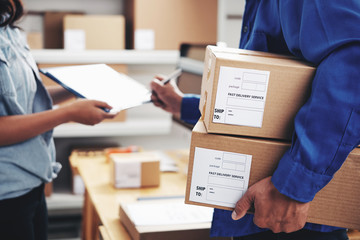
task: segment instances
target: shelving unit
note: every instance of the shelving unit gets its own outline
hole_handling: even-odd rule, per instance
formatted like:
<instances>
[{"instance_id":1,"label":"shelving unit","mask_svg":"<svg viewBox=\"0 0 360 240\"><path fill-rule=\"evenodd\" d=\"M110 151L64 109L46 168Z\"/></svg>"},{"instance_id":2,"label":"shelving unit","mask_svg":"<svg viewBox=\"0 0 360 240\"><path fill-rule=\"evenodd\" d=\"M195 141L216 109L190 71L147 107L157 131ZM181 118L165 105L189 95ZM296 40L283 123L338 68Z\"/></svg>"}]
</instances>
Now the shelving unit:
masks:
<instances>
[{"instance_id":1,"label":"shelving unit","mask_svg":"<svg viewBox=\"0 0 360 240\"><path fill-rule=\"evenodd\" d=\"M85 64L98 63L115 64L138 65L175 65L179 58L179 51L175 50L147 50L149 51L141 50L95 50L73 51L63 50L47 49L42 50L33 50L31 51L37 63L58 64L76 64L80 63Z\"/></svg>"}]
</instances>

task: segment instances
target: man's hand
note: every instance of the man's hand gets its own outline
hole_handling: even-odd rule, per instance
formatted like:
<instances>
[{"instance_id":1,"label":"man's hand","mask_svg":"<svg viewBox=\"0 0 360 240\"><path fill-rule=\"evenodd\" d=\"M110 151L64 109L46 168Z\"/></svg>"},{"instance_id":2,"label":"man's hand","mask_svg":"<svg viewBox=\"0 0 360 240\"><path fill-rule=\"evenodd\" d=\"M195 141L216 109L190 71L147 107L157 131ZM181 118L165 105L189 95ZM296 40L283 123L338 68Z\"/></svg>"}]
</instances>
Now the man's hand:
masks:
<instances>
[{"instance_id":1,"label":"man's hand","mask_svg":"<svg viewBox=\"0 0 360 240\"><path fill-rule=\"evenodd\" d=\"M164 85L161 81L165 78L162 76L156 76L156 78L152 80L150 86L153 92L151 99L153 101L154 105L163 109L166 111L171 113L177 117L180 117L181 106L183 95L183 94L176 85L174 81L170 81L169 83Z\"/></svg>"},{"instance_id":2,"label":"man's hand","mask_svg":"<svg viewBox=\"0 0 360 240\"><path fill-rule=\"evenodd\" d=\"M271 177L267 177L250 187L244 195L236 204L232 217L235 220L241 219L252 206L255 209L253 222L260 228L268 228L275 233L284 232L288 233L296 231L304 227L308 215L309 203L302 203L294 200L282 194L276 189L271 181Z\"/></svg>"}]
</instances>

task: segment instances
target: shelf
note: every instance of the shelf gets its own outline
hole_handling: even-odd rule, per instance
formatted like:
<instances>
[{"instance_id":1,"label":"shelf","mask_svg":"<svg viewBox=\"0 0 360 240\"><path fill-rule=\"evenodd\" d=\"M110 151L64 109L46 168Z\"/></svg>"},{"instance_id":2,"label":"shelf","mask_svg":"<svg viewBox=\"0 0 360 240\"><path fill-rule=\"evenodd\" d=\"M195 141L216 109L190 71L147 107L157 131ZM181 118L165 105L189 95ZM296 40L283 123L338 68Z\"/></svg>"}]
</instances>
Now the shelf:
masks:
<instances>
[{"instance_id":1,"label":"shelf","mask_svg":"<svg viewBox=\"0 0 360 240\"><path fill-rule=\"evenodd\" d=\"M53 193L50 197L46 197L47 207L50 215L51 214L62 214L81 213L83 205L84 197L83 195L76 195L69 193Z\"/></svg>"},{"instance_id":2,"label":"shelf","mask_svg":"<svg viewBox=\"0 0 360 240\"><path fill-rule=\"evenodd\" d=\"M175 50L147 50L149 51L141 50L95 50L73 51L58 49L48 49L44 50L32 50L31 52L37 63L56 64L88 64L95 63L118 64L136 65L141 64L157 64L174 65L178 62L180 55L179 51Z\"/></svg>"},{"instance_id":3,"label":"shelf","mask_svg":"<svg viewBox=\"0 0 360 240\"><path fill-rule=\"evenodd\" d=\"M169 117L167 118L149 118L129 119L123 122L104 122L94 126L89 126L76 123L70 123L64 124L59 126L54 129L54 137L62 138L69 137L99 137L122 136L134 136L157 135L165 135L170 133L171 125L171 118Z\"/></svg>"}]
</instances>

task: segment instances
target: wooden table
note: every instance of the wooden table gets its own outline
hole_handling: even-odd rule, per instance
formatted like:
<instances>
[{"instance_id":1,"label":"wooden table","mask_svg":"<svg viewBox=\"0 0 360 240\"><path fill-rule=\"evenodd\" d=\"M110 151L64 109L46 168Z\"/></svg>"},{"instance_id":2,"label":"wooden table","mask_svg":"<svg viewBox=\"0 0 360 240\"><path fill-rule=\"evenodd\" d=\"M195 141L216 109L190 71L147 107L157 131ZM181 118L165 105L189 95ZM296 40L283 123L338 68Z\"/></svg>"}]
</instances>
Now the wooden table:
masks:
<instances>
[{"instance_id":1,"label":"wooden table","mask_svg":"<svg viewBox=\"0 0 360 240\"><path fill-rule=\"evenodd\" d=\"M130 237L120 221L119 214L119 204L123 203L136 201L137 197L150 196L162 196L185 195L186 177L188 154L188 150L180 150L176 151L165 152L175 160L179 167L179 172L175 173L162 173L161 178L160 187L152 188L126 189L115 189L110 183L110 169L108 164L104 155L98 154L83 155L73 154L70 157L70 163L72 167L76 167L80 174L85 184L85 198L83 213L83 220L82 239L88 240L99 239L100 234L102 239L117 240L130 240Z\"/></svg>"},{"instance_id":2,"label":"wooden table","mask_svg":"<svg viewBox=\"0 0 360 240\"><path fill-rule=\"evenodd\" d=\"M185 195L187 163L188 159L188 150L169 151L167 154L175 160L181 170L177 173L161 173L161 183L160 187L154 188L128 189L115 189L110 183L110 173L109 164L107 163L104 155L97 153L86 155L71 154L70 159L70 163L72 167L77 169L82 177L86 187L83 214L83 220L82 239L89 240L97 239L112 240L129 240L131 239L126 230L120 222L119 213L119 203L131 202L135 201L139 197L148 196ZM360 232L355 230L349 230L349 240L360 240Z\"/></svg>"}]
</instances>

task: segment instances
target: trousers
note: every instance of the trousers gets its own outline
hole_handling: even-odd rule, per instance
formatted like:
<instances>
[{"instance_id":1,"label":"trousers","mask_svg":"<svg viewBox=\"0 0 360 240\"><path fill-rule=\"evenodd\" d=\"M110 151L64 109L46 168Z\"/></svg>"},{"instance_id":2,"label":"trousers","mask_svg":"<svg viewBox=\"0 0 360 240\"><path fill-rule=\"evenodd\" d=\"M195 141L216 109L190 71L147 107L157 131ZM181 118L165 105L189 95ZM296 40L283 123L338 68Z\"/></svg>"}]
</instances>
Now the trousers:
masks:
<instances>
[{"instance_id":1,"label":"trousers","mask_svg":"<svg viewBox=\"0 0 360 240\"><path fill-rule=\"evenodd\" d=\"M44 189L44 184L32 189L29 193L15 198L0 200L0 238L6 240L47 240L48 217Z\"/></svg>"}]
</instances>

